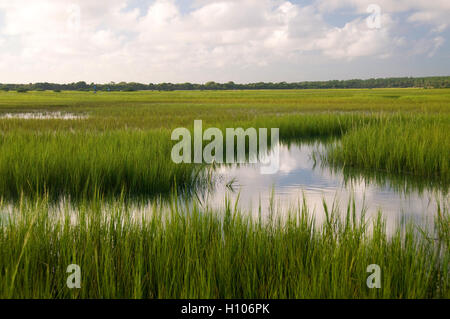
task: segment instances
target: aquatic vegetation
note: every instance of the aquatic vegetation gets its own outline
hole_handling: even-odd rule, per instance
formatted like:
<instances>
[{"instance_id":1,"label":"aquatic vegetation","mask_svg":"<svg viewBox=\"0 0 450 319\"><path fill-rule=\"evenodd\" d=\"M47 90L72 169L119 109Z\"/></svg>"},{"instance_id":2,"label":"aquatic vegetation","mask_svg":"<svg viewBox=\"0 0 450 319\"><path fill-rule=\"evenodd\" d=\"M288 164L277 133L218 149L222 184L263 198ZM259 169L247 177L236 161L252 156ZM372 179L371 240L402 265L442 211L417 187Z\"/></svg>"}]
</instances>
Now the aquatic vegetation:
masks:
<instances>
[{"instance_id":1,"label":"aquatic vegetation","mask_svg":"<svg viewBox=\"0 0 450 319\"><path fill-rule=\"evenodd\" d=\"M349 202L345 212L325 205L326 221L322 226L314 226L314 216L305 203L290 212L289 217L283 221L275 217L268 220L252 219L246 214L233 208L234 204L228 201L223 211L213 211L195 206L187 208L174 202L170 209L163 209L155 204L147 214L131 209L121 201L105 202L101 198L81 203L75 210L64 204L55 211L45 198L37 201L22 200L19 206L2 215L0 222L0 271L3 275L0 284L0 297L5 298L376 298L449 298L449 287L448 212L444 207L437 212L436 231L431 233L420 232L413 224L399 225L392 235L388 235L381 215L370 221L358 218L353 204ZM65 271L70 264L79 265L81 270L81 289L70 289L65 285L69 274ZM373 263L381 267L381 289L367 287L367 267ZM4 203L0 208L5 211Z\"/></svg>"},{"instance_id":2,"label":"aquatic vegetation","mask_svg":"<svg viewBox=\"0 0 450 319\"><path fill-rule=\"evenodd\" d=\"M330 146L325 157L328 162L335 165L357 167L374 171L381 170L391 173L408 174L437 180L447 184L450 182L450 129L450 120L448 116L445 121L428 121L424 119L411 119L407 121L395 121L391 120L377 125L368 125L349 132L342 136L339 142Z\"/></svg>"},{"instance_id":3,"label":"aquatic vegetation","mask_svg":"<svg viewBox=\"0 0 450 319\"><path fill-rule=\"evenodd\" d=\"M174 184L189 188L196 170L194 166L171 164L170 149L173 145L169 133L178 126L193 129L194 120L201 119L206 127L217 127L224 130L228 127L280 128L280 137L284 142L337 138L342 139L327 155L329 163L366 169L381 170L402 174L406 173L434 179L441 183L449 180L448 159L450 118L448 114L449 90L388 89L383 90L324 90L185 92L137 92L133 93L115 92L94 94L87 92L30 92L25 95L9 92L0 94L0 110L7 113L70 113L77 119L42 119L0 118L0 193L4 196L16 197L21 193L36 196L47 191L56 196L64 194L74 197L82 197L96 189L106 195L119 193L151 195L169 191ZM400 98L392 99L384 97L395 93Z\"/></svg>"},{"instance_id":4,"label":"aquatic vegetation","mask_svg":"<svg viewBox=\"0 0 450 319\"><path fill-rule=\"evenodd\" d=\"M338 90L138 92L28 92L24 94L0 91L0 197L4 199L0 204L0 297L9 298L347 298L448 298L449 232L448 202L437 205L435 232L429 233L412 224L398 225L393 235L389 235L382 217L367 223L358 217L354 203L349 203L346 212L323 204L327 222L319 226L313 225L314 214L306 203L291 211L288 219L254 220L227 201L224 210L185 205L169 199L170 209L163 208L155 202L149 215L132 209L129 199L148 200L154 196L172 196L206 186L211 177L205 164L176 164L171 161L171 131L178 127L192 128L194 120L202 120L205 127L280 128L280 139L287 144L302 141L326 140L330 144L320 156L334 168L413 176L429 184L448 185L450 178L449 162L450 90L396 89L374 90ZM70 263L81 266L83 288L71 290L66 287L67 267ZM367 267L377 263L382 269L382 289L367 289ZM73 114L75 118L4 118L2 114L54 113ZM74 200L74 206L63 205L55 212L53 205L62 197Z\"/></svg>"},{"instance_id":5,"label":"aquatic vegetation","mask_svg":"<svg viewBox=\"0 0 450 319\"><path fill-rule=\"evenodd\" d=\"M98 133L80 132L42 132L35 134L16 131L0 135L0 192L4 197L17 198L22 194L30 196L39 196L49 192L54 198L66 195L75 198L92 196L96 192L109 196L124 194L131 196L147 195L170 192L176 182L185 188L194 187L200 177L198 172L203 167L185 164L177 165L170 160L171 143L169 137L160 132L124 131L115 131Z\"/></svg>"}]
</instances>

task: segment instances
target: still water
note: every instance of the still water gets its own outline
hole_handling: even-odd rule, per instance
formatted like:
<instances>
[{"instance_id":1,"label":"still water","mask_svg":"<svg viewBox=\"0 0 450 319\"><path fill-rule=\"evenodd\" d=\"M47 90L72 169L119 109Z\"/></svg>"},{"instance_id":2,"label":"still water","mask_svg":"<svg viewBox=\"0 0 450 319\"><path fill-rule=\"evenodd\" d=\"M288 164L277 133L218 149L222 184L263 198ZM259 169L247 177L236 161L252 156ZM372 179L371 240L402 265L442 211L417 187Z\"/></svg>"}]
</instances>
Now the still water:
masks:
<instances>
[{"instance_id":1,"label":"still water","mask_svg":"<svg viewBox=\"0 0 450 319\"><path fill-rule=\"evenodd\" d=\"M375 217L380 210L389 228L403 221L411 221L417 224L430 226L437 211L437 202L448 206L449 199L445 191L422 184L418 186L413 183L408 186L408 179L396 180L374 174L369 178L362 174L349 176L341 170L333 169L321 162L319 157L313 155L324 151L324 145L319 143L303 144L280 145L280 162L279 171L272 175L261 175L260 170L260 164L226 165L218 167L215 171L216 176L214 187L198 196L202 205L214 208L223 208L225 204L224 198L228 196L234 206L236 202L238 208L255 216L269 214L272 206L277 213L286 214L291 210L301 206L301 202L305 199L316 220L320 222L324 217L323 201L330 207L338 205L344 214L350 199L354 199L357 212L365 211L366 217L370 218Z\"/></svg>"}]
</instances>

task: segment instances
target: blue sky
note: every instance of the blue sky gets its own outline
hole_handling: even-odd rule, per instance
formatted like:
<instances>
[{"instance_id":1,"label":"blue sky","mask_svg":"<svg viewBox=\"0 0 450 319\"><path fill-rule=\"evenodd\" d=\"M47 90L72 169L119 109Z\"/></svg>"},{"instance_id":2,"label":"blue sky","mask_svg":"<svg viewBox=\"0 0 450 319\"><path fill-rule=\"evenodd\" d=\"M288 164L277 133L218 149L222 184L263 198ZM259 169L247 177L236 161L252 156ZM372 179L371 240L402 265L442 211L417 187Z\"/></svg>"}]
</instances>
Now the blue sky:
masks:
<instances>
[{"instance_id":1,"label":"blue sky","mask_svg":"<svg viewBox=\"0 0 450 319\"><path fill-rule=\"evenodd\" d=\"M290 0L101 0L97 1L81 0L62 1L58 0L0 0L0 83L56 82L60 83L79 81L105 83L110 81L165 82L180 82L233 81L242 83L264 81L294 81L406 76L450 75L450 53L449 34L450 1L445 0ZM369 5L375 5L376 11L367 12Z\"/></svg>"}]
</instances>

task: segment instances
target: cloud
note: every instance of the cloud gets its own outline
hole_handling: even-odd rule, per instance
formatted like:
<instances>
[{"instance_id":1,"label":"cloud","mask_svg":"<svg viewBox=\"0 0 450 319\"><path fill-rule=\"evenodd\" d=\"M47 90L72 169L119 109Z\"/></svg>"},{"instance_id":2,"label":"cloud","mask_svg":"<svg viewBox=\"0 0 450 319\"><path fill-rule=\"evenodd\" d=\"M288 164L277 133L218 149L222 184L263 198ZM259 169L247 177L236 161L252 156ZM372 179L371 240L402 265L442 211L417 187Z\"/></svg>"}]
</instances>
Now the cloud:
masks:
<instances>
[{"instance_id":1,"label":"cloud","mask_svg":"<svg viewBox=\"0 0 450 319\"><path fill-rule=\"evenodd\" d=\"M141 20L142 29L150 30L140 34L138 43L132 43L131 46L136 46L134 50L140 52L148 51L148 55L156 56L165 52L170 52L163 60L182 63L186 62L201 65L223 66L235 63L242 65L250 64L267 65L279 57L289 58L305 51L319 51L328 56L332 55L336 58L350 58L360 56L380 55L380 50L392 47L388 25L380 32L368 29L366 25L358 19L341 28L330 27L312 6L301 7L286 1L259 1L249 0L240 2L232 1L213 2L200 7L187 16L182 16L171 1L160 0L150 7L147 16ZM154 18L157 11L159 19Z\"/></svg>"},{"instance_id":2,"label":"cloud","mask_svg":"<svg viewBox=\"0 0 450 319\"><path fill-rule=\"evenodd\" d=\"M369 5L374 4L378 5L383 13L398 13L403 12L408 14L408 21L413 22L427 23L435 26L435 30L442 32L448 27L448 22L450 14L450 1L446 0L434 0L432 1L426 0L346 0L317 0L316 3L321 12L328 12L347 7L355 8L360 13L366 13Z\"/></svg>"},{"instance_id":3,"label":"cloud","mask_svg":"<svg viewBox=\"0 0 450 319\"><path fill-rule=\"evenodd\" d=\"M324 38L317 41L318 47L327 55L334 58L345 58L350 59L362 56L372 56L387 57L392 54L394 48L401 43L400 39L393 37L390 33L392 22L388 15L382 15L383 27L379 29L371 28L367 26L366 20L358 19L346 24L341 28L334 28L328 32Z\"/></svg>"},{"instance_id":4,"label":"cloud","mask_svg":"<svg viewBox=\"0 0 450 319\"><path fill-rule=\"evenodd\" d=\"M445 43L445 39L441 36L435 36L437 37L430 38L426 38L420 39L414 42L410 54L423 55L427 55L428 59L429 58L433 57L441 46Z\"/></svg>"},{"instance_id":5,"label":"cloud","mask_svg":"<svg viewBox=\"0 0 450 319\"><path fill-rule=\"evenodd\" d=\"M441 33L447 29L449 25L448 21L450 14L450 10L445 12L439 11L428 11L416 12L412 14L408 17L408 21L413 22L424 23L428 23L434 25L433 32Z\"/></svg>"},{"instance_id":6,"label":"cloud","mask_svg":"<svg viewBox=\"0 0 450 319\"><path fill-rule=\"evenodd\" d=\"M126 0L102 0L98 1L80 0L70 3L54 0L14 1L0 0L0 16L4 17L0 28L0 61L0 81L40 81L45 80L59 82L82 80L111 81L131 80L144 82L153 81L204 81L211 79L210 74L224 73L223 79L233 70L243 75L251 68L266 68L268 73L304 62L316 55L318 59L348 62L362 57L385 58L396 55L403 48L416 45L411 52L433 57L446 40L441 36L434 36L430 46L426 47L427 40L415 40L409 43L406 36L395 32L400 24L394 13L404 10L411 10L407 23L433 23L433 32L445 31L446 25L442 18L449 6L446 1L379 1L382 11L382 27L378 29L369 28L365 19L367 15L365 1L346 0L340 1L322 0L303 5L284 0L227 0L195 1L191 10L183 12L175 0L152 0L146 8L132 8ZM327 12L338 10L344 6L350 6L360 15L354 16L342 27L331 25L326 18Z\"/></svg>"}]
</instances>

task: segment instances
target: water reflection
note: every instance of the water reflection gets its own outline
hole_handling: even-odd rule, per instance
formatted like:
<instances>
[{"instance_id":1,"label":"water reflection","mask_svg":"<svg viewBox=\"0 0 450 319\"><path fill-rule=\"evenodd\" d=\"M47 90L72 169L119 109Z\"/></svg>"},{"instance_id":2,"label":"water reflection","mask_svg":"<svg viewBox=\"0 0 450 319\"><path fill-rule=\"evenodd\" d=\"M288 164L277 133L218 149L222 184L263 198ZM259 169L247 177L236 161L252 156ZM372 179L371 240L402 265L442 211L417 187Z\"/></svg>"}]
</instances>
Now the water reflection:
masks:
<instances>
[{"instance_id":1,"label":"water reflection","mask_svg":"<svg viewBox=\"0 0 450 319\"><path fill-rule=\"evenodd\" d=\"M316 220L320 222L323 217L323 200L330 206L339 205L344 212L350 199L354 199L357 211L367 210L367 217L373 217L381 210L388 225L393 225L400 221L412 221L417 224L432 224L433 218L437 210L437 201L448 203L447 192L432 184L420 183L416 180L409 180L407 176L389 179L387 175L372 174L367 177L361 172L339 170L324 165L316 155L324 151L324 145L319 143L280 145L280 170L275 175L260 175L259 164L235 165L223 165L215 169L216 179L214 188L202 193L199 197L200 202L205 206L216 208L224 208L224 197L229 197L233 203L238 200L238 206L241 210L250 212L256 216L260 213L268 215L271 207L275 207L278 213L287 213L289 209L298 207L304 196L310 209L316 215Z\"/></svg>"},{"instance_id":2,"label":"water reflection","mask_svg":"<svg viewBox=\"0 0 450 319\"><path fill-rule=\"evenodd\" d=\"M326 146L319 141L301 144L283 144L279 146L280 166L278 173L270 175L261 174L259 164L212 165L216 167L200 171L194 184L181 188L177 188L177 193L163 194L152 196L124 198L119 200L115 198L102 198L106 204L105 215L111 214L117 207L117 203L123 205L123 210L132 211L137 223L142 216L153 214L157 209L186 213L190 210L184 208L199 204L206 212L213 211L222 212L226 207L226 198L243 213L248 213L257 218L268 218L274 212L278 215L285 216L290 212L298 212L305 200L309 213L314 215L316 224L321 224L325 219L324 202L330 207L340 206L339 211L345 215L349 202L354 201L356 215L365 212L366 218L374 218L381 211L386 221L387 230L393 230L399 223L412 222L425 228L432 227L439 203L447 208L450 204L447 190L426 180L421 181L408 176L396 177L381 173L368 173L360 171L332 168L324 164L317 155L324 152ZM50 210L57 215L64 211L72 210L75 217L80 210L80 203L69 198L62 198L54 202ZM0 221L8 211L12 216L17 205L13 203L0 208ZM87 204L82 201L81 207Z\"/></svg>"}]
</instances>

